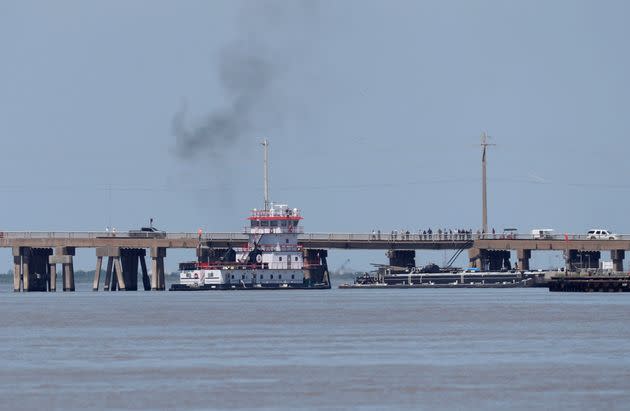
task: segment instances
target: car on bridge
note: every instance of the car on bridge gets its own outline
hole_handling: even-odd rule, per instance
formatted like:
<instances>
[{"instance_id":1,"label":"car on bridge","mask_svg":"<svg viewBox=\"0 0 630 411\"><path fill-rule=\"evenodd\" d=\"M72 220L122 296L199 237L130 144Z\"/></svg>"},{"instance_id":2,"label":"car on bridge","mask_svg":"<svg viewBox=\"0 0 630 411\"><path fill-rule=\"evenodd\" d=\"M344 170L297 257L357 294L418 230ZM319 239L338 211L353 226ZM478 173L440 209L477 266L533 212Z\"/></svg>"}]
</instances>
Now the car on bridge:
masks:
<instances>
[{"instance_id":1,"label":"car on bridge","mask_svg":"<svg viewBox=\"0 0 630 411\"><path fill-rule=\"evenodd\" d=\"M142 227L138 230L129 230L129 237L140 238L166 238L166 232L159 230L154 227L150 226L151 227Z\"/></svg>"},{"instance_id":2,"label":"car on bridge","mask_svg":"<svg viewBox=\"0 0 630 411\"><path fill-rule=\"evenodd\" d=\"M604 229L592 229L587 232L587 238L593 240L599 240L604 239L615 240L617 239L617 235L612 233L608 230Z\"/></svg>"}]
</instances>

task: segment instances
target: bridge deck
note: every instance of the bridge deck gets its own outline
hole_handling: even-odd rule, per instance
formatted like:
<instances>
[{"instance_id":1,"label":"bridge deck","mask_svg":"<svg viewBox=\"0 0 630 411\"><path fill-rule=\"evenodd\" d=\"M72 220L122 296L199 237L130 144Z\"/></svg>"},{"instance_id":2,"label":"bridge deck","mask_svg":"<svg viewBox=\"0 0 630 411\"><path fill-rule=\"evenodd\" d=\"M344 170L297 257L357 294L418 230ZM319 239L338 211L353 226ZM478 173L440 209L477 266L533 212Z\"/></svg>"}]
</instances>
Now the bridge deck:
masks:
<instances>
[{"instance_id":1,"label":"bridge deck","mask_svg":"<svg viewBox=\"0 0 630 411\"><path fill-rule=\"evenodd\" d=\"M366 249L435 250L473 248L496 250L565 250L569 249L588 251L615 250L630 250L630 236L621 236L615 240L596 240L576 235L559 236L543 239L534 239L530 236L520 235L505 236L501 235L492 236L464 235L437 235L429 236L420 234L378 235L358 233L307 233L299 235L298 242L306 248L343 249ZM0 247L32 247L37 248L60 247L90 248L109 246L127 248L150 248L154 247L177 248L196 248L199 244L199 235L195 233L168 233L165 238L146 238L130 237L125 233L87 232L1 232L0 237ZM248 237L245 233L230 232L228 233L205 233L200 237L203 243L216 247L239 246L245 243Z\"/></svg>"}]
</instances>

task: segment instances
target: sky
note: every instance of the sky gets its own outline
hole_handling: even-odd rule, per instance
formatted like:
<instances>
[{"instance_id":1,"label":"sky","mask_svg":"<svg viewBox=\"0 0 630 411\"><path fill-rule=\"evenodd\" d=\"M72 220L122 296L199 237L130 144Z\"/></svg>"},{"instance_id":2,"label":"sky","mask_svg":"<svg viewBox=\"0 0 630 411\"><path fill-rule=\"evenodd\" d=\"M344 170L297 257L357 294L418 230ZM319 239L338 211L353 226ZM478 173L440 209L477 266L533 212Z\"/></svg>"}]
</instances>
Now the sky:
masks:
<instances>
[{"instance_id":1,"label":"sky","mask_svg":"<svg viewBox=\"0 0 630 411\"><path fill-rule=\"evenodd\" d=\"M40 0L0 0L0 80L1 230L6 231L93 231L115 226L119 232L144 225L151 216L159 228L172 232L241 231L250 209L262 206L262 138L270 139L270 199L302 209L305 232L369 232L373 229L479 228L481 224L480 134L485 130L493 138L488 157L489 227L515 227L524 233L534 228L554 228L557 232L582 233L595 226L630 234L630 222L625 215L630 196L628 152L630 147L630 57L628 50L630 3L623 1L484 1L480 0L404 1L292 1ZM330 266L348 265L357 270L368 270L370 262L386 262L381 252L331 251ZM194 259L192 251L170 253L166 268L174 270L179 259ZM79 268L91 269L94 263L92 252L80 252ZM443 254L419 253L419 263L446 258ZM0 260L10 267L10 251L2 250ZM536 257L541 265L551 263L549 256Z\"/></svg>"}]
</instances>

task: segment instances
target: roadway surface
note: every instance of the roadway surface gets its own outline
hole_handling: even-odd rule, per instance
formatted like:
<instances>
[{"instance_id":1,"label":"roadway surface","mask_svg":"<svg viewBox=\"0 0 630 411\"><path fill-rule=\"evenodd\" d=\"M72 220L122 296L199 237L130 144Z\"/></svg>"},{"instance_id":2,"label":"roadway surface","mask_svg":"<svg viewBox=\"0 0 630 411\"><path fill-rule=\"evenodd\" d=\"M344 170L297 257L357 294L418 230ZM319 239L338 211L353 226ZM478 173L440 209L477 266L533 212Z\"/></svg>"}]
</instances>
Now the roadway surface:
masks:
<instances>
[{"instance_id":1,"label":"roadway surface","mask_svg":"<svg viewBox=\"0 0 630 411\"><path fill-rule=\"evenodd\" d=\"M321 249L406 250L455 250L471 248L494 250L573 250L592 251L615 250L630 250L630 235L618 236L616 240L600 239L590 239L582 235L568 235L554 236L542 239L534 238L530 235L492 235L480 236L475 234L469 235L441 235L435 234L431 236L419 234L378 235L361 233L306 233L298 235L298 242L305 248ZM22 247L45 248L64 247L87 248L103 247L144 248L162 247L167 248L197 248L200 242L198 233L169 233L163 238L149 238L129 237L126 233L88 232L0 232L0 247ZM231 232L227 233L203 233L200 241L205 245L219 248L232 246L237 247L247 242L248 235L244 233Z\"/></svg>"}]
</instances>

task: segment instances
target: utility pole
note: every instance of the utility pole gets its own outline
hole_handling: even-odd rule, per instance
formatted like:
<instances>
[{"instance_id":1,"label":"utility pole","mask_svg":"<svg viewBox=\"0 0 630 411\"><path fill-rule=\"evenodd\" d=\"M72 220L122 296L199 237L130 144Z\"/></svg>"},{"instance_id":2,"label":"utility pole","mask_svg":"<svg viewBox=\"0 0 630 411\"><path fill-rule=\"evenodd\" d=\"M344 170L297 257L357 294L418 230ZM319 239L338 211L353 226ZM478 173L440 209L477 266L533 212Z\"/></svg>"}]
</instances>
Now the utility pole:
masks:
<instances>
[{"instance_id":1,"label":"utility pole","mask_svg":"<svg viewBox=\"0 0 630 411\"><path fill-rule=\"evenodd\" d=\"M494 146L495 144L488 143L488 138L487 133L484 131L481 136L482 158L482 233L486 234L488 233L487 212L487 188L486 165L486 152L488 146Z\"/></svg>"},{"instance_id":2,"label":"utility pole","mask_svg":"<svg viewBox=\"0 0 630 411\"><path fill-rule=\"evenodd\" d=\"M268 171L268 148L269 144L267 139L264 139L262 143L264 150L264 210L267 211L269 210L269 194Z\"/></svg>"}]
</instances>

